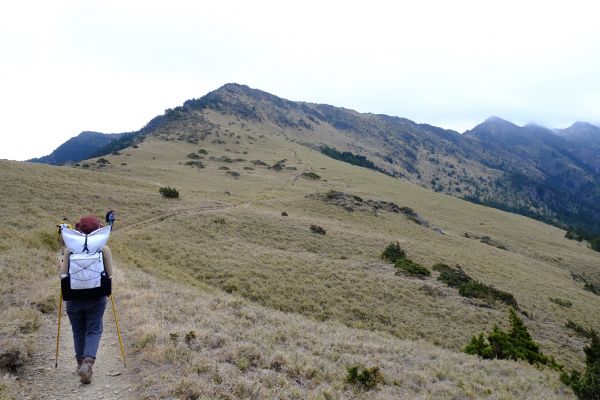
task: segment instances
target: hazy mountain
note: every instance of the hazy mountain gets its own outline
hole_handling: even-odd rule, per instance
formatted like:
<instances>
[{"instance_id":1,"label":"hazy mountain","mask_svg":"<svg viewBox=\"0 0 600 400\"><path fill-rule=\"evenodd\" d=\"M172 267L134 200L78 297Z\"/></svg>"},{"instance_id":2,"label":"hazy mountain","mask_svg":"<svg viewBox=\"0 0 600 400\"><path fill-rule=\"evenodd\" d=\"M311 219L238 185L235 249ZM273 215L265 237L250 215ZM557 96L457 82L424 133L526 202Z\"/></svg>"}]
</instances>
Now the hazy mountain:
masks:
<instances>
[{"instance_id":1,"label":"hazy mountain","mask_svg":"<svg viewBox=\"0 0 600 400\"><path fill-rule=\"evenodd\" d=\"M591 232L600 232L600 128L584 123L578 123L565 130L555 131L533 124L521 127L497 117L492 117L464 134L425 124L419 124L404 118L359 112L329 105L290 101L244 85L228 84L200 98L188 100L181 106L168 110L148 123L143 129L109 145L106 150L113 150L125 147L146 136L177 132L180 140L194 141L211 131L213 127L206 117L210 113L218 113L233 123L240 120L278 127L281 137L320 150L325 146L364 157L381 171L457 197L534 217L553 223L580 226ZM60 160L78 160L86 157L67 152ZM101 155L95 146L93 151L85 150L87 154ZM87 145L82 142L79 154Z\"/></svg>"},{"instance_id":2,"label":"hazy mountain","mask_svg":"<svg viewBox=\"0 0 600 400\"><path fill-rule=\"evenodd\" d=\"M97 132L85 131L68 140L57 148L51 153L45 156L28 160L29 162L43 163L55 165L61 165L66 163L78 161L92 157L100 150L112 142L120 138L125 134L108 134Z\"/></svg>"},{"instance_id":3,"label":"hazy mountain","mask_svg":"<svg viewBox=\"0 0 600 400\"><path fill-rule=\"evenodd\" d=\"M596 173L600 173L600 127L584 122L577 122L568 128L554 131L568 142L568 147L572 153L591 167Z\"/></svg>"}]
</instances>

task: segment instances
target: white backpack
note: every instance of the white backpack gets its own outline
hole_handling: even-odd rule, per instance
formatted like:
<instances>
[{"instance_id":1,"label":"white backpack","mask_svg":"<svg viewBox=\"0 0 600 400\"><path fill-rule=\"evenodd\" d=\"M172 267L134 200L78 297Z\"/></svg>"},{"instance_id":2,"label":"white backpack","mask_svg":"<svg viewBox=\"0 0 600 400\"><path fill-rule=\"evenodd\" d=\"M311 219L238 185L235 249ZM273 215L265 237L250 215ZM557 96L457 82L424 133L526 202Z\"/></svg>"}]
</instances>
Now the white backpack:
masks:
<instances>
[{"instance_id":1,"label":"white backpack","mask_svg":"<svg viewBox=\"0 0 600 400\"><path fill-rule=\"evenodd\" d=\"M88 299L110 295L110 280L107 276L105 271L102 250L109 238L111 230L110 225L96 230L87 235L78 231L64 228L61 230L62 236L69 253L69 267L67 276L60 280L63 293L64 300L78 299Z\"/></svg>"}]
</instances>

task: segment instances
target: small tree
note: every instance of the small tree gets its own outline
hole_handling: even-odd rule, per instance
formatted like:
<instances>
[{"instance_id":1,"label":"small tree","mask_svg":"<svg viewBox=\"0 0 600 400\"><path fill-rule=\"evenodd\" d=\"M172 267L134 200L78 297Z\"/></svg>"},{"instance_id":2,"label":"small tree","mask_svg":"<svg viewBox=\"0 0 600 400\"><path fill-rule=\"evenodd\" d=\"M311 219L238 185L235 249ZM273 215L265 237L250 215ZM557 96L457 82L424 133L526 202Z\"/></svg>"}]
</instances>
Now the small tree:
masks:
<instances>
[{"instance_id":1,"label":"small tree","mask_svg":"<svg viewBox=\"0 0 600 400\"><path fill-rule=\"evenodd\" d=\"M381 256L382 259L388 261L392 263L396 263L398 261L406 258L406 253L401 247L399 242L398 242L388 244L388 245L383 252Z\"/></svg>"}]
</instances>

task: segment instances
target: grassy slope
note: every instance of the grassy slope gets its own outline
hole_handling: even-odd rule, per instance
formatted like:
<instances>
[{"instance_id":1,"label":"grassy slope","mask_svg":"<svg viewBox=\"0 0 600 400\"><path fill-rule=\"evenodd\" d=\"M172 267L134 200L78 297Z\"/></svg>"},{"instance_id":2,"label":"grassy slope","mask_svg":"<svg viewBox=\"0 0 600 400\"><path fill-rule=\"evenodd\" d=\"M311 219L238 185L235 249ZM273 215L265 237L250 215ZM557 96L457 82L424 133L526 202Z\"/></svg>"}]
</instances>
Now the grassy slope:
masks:
<instances>
[{"instance_id":1,"label":"grassy slope","mask_svg":"<svg viewBox=\"0 0 600 400\"><path fill-rule=\"evenodd\" d=\"M35 349L35 329L19 329L29 321L44 320L31 303L52 304L54 258L47 235L67 209L71 218L92 211L116 208L119 218L117 228L110 243L125 274L126 291L118 292L126 302L124 322L140 350L148 394L160 386L164 393L203 393L207 396L249 397L257 391L261 397L282 397L357 396L342 385L345 366L355 362L382 366L386 384L377 397L474 397L509 398L563 396L557 374L510 362L486 362L457 353L473 334L507 320L505 307L483 308L439 284L433 277L422 281L395 275L392 267L377 259L385 244L398 239L413 259L428 266L435 262L460 263L470 275L512 293L533 318L526 321L534 338L542 344L543 350L570 366L580 365L582 341L563 327L568 318L588 326L600 326L599 298L586 291L568 275L570 270L598 277L598 255L578 243L563 238L564 232L532 220L463 202L367 170L340 163L282 138L272 127L231 125L223 116L211 115L213 122L222 124L221 144L211 143L211 136L198 144L152 139L110 158L111 165L98 172L3 162L1 180L6 208L0 255L2 307L18 317L12 333L20 332ZM413 208L433 224L444 228L445 236L421 227L399 215L388 213L349 212L305 195L335 189L370 198L382 199ZM204 170L183 166L187 154L201 147L207 150ZM270 164L283 158L298 170L273 171L247 162L258 158ZM510 248L508 252L462 236L465 232L487 235ZM22 265L39 264L47 277L34 294L29 289L35 273ZM178 201L160 199L157 187L175 185L183 195ZM297 177L304 170L312 170L327 180L312 182ZM228 164L207 159L224 155L249 161ZM556 296L573 302L572 308L562 308L547 299ZM324 238L310 233L309 225L315 223L328 230ZM419 289L425 285L439 288L443 295L434 298ZM217 169L222 164L242 173L238 180ZM182 339L191 329L199 336L188 344ZM236 134L232 137L223 134L226 128ZM4 329L2 341L11 335Z\"/></svg>"}]
</instances>

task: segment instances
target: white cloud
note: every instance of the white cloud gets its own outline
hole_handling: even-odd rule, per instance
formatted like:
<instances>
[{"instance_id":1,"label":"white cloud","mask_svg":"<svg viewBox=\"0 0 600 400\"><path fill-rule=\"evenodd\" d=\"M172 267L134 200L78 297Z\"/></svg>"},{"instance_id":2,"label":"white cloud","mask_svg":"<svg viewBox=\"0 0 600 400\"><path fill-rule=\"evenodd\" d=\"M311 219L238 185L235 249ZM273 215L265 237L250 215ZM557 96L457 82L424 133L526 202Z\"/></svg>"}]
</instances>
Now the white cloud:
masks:
<instances>
[{"instance_id":1,"label":"white cloud","mask_svg":"<svg viewBox=\"0 0 600 400\"><path fill-rule=\"evenodd\" d=\"M4 114L0 120L1 158L23 159L48 153L62 142L84 130L115 132L138 129L158 113L233 80L295 100L323 102L365 111L397 115L462 131L492 114L521 123L534 121L551 126L564 125L579 119L600 123L600 26L597 22L598 6L588 1L424 1L322 2L228 1L208 2L178 1L104 1L32 1L10 2L0 6L0 106Z\"/></svg>"}]
</instances>

